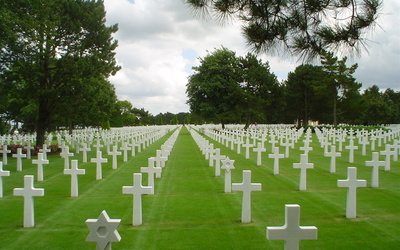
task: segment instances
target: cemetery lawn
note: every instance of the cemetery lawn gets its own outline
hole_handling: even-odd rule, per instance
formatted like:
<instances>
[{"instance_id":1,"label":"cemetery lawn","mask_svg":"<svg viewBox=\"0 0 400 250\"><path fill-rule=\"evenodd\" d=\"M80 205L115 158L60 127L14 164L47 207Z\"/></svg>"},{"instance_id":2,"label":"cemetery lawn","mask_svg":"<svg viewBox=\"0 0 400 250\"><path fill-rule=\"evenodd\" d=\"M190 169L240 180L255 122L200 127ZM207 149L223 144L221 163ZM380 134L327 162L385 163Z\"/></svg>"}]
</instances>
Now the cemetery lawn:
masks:
<instances>
[{"instance_id":1,"label":"cemetery lawn","mask_svg":"<svg viewBox=\"0 0 400 250\"><path fill-rule=\"evenodd\" d=\"M183 127L162 173L162 179L155 179L155 195L142 195L143 226L132 226L132 195L122 193L122 186L133 186L133 173L140 173L140 167L147 167L147 158L156 156L155 152L173 132L171 132L123 164L123 156L118 156L118 169L111 170L111 157L103 150L103 158L108 157L108 163L103 164L103 179L95 181L95 164L89 161L96 156L93 149L88 154L88 163L82 163L82 154L70 158L79 160L79 168L86 170L86 174L78 176L79 188L79 197L70 198L70 176L63 174L63 159L57 155L49 156L50 164L44 166L44 182L36 182L36 165L32 165L30 160L23 159L23 172L16 172L16 160L8 157L8 164L2 168L11 172L10 177L3 177L4 197L0 199L0 249L95 249L95 243L84 241L90 232L84 223L88 219L97 219L104 209L111 219L122 219L117 229L122 238L120 242L112 243L113 249L283 249L283 241L271 241L266 239L266 226L284 226L285 214L285 204L300 204L300 226L317 226L319 239L300 241L300 249L400 249L400 161L391 162L391 171L379 170L379 188L371 188L371 167L366 167L363 162L371 160L371 151L367 150L367 156L361 156L361 147L355 151L354 163L348 163L348 153L344 150L336 163L336 173L329 173L329 158L323 157L323 151L314 134L310 146L314 148L309 154L309 162L314 163L314 169L307 169L307 191L299 191L299 169L293 169L293 163L299 163L303 136L290 152L290 158L280 159L280 175L273 175L273 159L267 158L271 151L270 143L266 143L267 152L262 154L262 166L256 166L256 153L250 152L250 159L245 159L243 148L240 155L219 143L207 138L215 147L221 148L221 153L235 160L232 178L233 183L242 183L242 170L252 170L252 183L262 183L262 191L252 192L252 223L240 223L242 192L224 193L224 173L219 177L214 177L214 168L210 167L187 129ZM35 227L23 229L23 198L12 195L13 189L23 187L23 175L35 175L35 188L44 188L45 196L34 197L35 215ZM346 219L345 214L347 188L337 188L337 180L347 179L347 167L358 167L357 179L367 179L367 188L357 188L357 219ZM143 174L143 185L147 185L147 174ZM280 152L285 152L282 146Z\"/></svg>"}]
</instances>

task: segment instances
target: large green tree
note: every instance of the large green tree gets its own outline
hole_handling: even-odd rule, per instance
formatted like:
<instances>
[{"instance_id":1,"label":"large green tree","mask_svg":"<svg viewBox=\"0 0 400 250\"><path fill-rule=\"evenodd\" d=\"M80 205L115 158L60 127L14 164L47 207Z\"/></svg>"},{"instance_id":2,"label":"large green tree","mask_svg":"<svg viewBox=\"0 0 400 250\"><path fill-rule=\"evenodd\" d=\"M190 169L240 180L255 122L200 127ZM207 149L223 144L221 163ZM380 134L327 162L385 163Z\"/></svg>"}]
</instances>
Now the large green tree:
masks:
<instances>
[{"instance_id":1,"label":"large green tree","mask_svg":"<svg viewBox=\"0 0 400 250\"><path fill-rule=\"evenodd\" d=\"M268 63L264 63L251 54L248 54L244 57L237 57L234 52L223 47L216 50L205 57L200 59L200 66L193 68L195 72L189 78L187 86L188 103L193 114L200 115L205 121L221 122L223 126L228 122L238 122L246 124L245 129L253 121L274 123L278 121L278 116L281 105L280 100L282 95L279 84L275 75L271 73Z\"/></svg>"},{"instance_id":2,"label":"large green tree","mask_svg":"<svg viewBox=\"0 0 400 250\"><path fill-rule=\"evenodd\" d=\"M249 53L244 57L238 57L239 63L241 70L241 81L239 84L241 88L242 92L237 104L237 111L241 116L243 120L240 120L245 123L245 130L249 126L251 122L274 123L277 123L280 118L279 114L281 113L283 106L282 91L276 76L270 72L270 68L268 63L264 63L254 55Z\"/></svg>"},{"instance_id":3,"label":"large green tree","mask_svg":"<svg viewBox=\"0 0 400 250\"><path fill-rule=\"evenodd\" d=\"M322 102L317 102L314 91L314 85L323 79L325 74L320 67L307 64L296 67L295 72L289 72L285 85L286 94L285 97L286 109L285 116L289 118L287 122L293 122L293 120L297 120L297 126L307 126L309 119L314 119L317 117L316 110L321 110L320 106L325 104Z\"/></svg>"},{"instance_id":4,"label":"large green tree","mask_svg":"<svg viewBox=\"0 0 400 250\"><path fill-rule=\"evenodd\" d=\"M124 100L124 101L117 100L110 123L111 127L115 127L132 126L137 125L137 118L134 113L134 110L132 104L128 101Z\"/></svg>"},{"instance_id":5,"label":"large green tree","mask_svg":"<svg viewBox=\"0 0 400 250\"><path fill-rule=\"evenodd\" d=\"M393 90L389 88L388 90L387 88L383 94L383 96L384 100L388 102L391 111L387 121L387 123L392 124L400 124L400 92L396 92Z\"/></svg>"},{"instance_id":6,"label":"large green tree","mask_svg":"<svg viewBox=\"0 0 400 250\"><path fill-rule=\"evenodd\" d=\"M363 95L362 95L364 103L362 117L364 124L369 125L394 124L400 122L400 114L399 110L400 102L400 92L394 92L393 90L389 89L382 93L377 85L373 85L364 91Z\"/></svg>"},{"instance_id":7,"label":"large green tree","mask_svg":"<svg viewBox=\"0 0 400 250\"><path fill-rule=\"evenodd\" d=\"M318 82L318 85L315 85L315 89L317 93L325 99L325 101L331 104L332 110L333 125L336 126L338 123L338 111L341 112L341 109L338 110L338 104L348 97L351 93L360 90L361 84L356 82L354 77L352 75L358 67L357 63L349 67L346 65L347 57L344 57L341 61L330 52L322 52L321 58L322 70L326 73L324 79ZM347 107L343 107L344 110Z\"/></svg>"},{"instance_id":8,"label":"large green tree","mask_svg":"<svg viewBox=\"0 0 400 250\"><path fill-rule=\"evenodd\" d=\"M188 103L192 112L199 115L208 121L220 122L224 125L226 122L231 120L235 114L235 108L237 103L241 96L241 90L239 85L241 74L238 60L234 52L223 47L221 49L217 49L203 58L200 58L200 65L197 67L193 67L194 72L189 78L186 92L188 96Z\"/></svg>"},{"instance_id":9,"label":"large green tree","mask_svg":"<svg viewBox=\"0 0 400 250\"><path fill-rule=\"evenodd\" d=\"M72 90L85 89L89 90L88 94L95 94L96 82L102 84L109 75L115 73L119 68L116 64L114 51L118 43L112 38L112 34L117 31L117 25L106 26L104 3L100 0L18 0L12 1L0 0L0 62L0 82L2 86L2 93L5 93L10 102L15 101L22 110L27 107L31 107L30 110L37 110L36 121L37 145L43 145L45 133L51 126L56 110L70 109L67 101L77 97L68 95ZM89 82L93 83L91 88L84 88Z\"/></svg>"},{"instance_id":10,"label":"large green tree","mask_svg":"<svg viewBox=\"0 0 400 250\"><path fill-rule=\"evenodd\" d=\"M75 126L79 126L83 127L88 126L101 126L104 128L108 128L111 117L116 105L117 99L114 86L106 79L101 76L97 78L83 78L84 83L77 84L72 88L66 90L60 98L60 104L55 107L52 123L56 126L70 127L71 133Z\"/></svg>"},{"instance_id":11,"label":"large green tree","mask_svg":"<svg viewBox=\"0 0 400 250\"><path fill-rule=\"evenodd\" d=\"M234 0L185 0L189 5L202 14L210 12L215 15L217 19L225 19L231 17L237 17L243 22L242 30L249 45L257 52L277 53L286 52L297 55L305 59L314 58L323 51L337 51L342 48L360 50L365 44L365 33L375 25L383 0Z\"/></svg>"}]
</instances>

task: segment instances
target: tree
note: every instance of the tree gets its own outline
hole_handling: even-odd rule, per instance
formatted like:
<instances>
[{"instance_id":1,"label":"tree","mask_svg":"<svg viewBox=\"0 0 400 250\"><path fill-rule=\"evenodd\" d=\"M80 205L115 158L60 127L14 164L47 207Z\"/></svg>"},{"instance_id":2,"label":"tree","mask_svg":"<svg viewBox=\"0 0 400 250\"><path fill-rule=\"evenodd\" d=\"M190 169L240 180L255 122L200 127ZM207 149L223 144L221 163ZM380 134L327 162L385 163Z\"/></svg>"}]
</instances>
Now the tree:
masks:
<instances>
[{"instance_id":1,"label":"tree","mask_svg":"<svg viewBox=\"0 0 400 250\"><path fill-rule=\"evenodd\" d=\"M211 12L221 20L237 16L243 23L242 28L245 38L254 51L281 54L282 51L297 55L305 59L313 59L325 50L333 52L343 48L358 51L365 45L365 33L375 25L382 5L382 0L261 0L185 0L189 5L202 14Z\"/></svg>"},{"instance_id":2,"label":"tree","mask_svg":"<svg viewBox=\"0 0 400 250\"><path fill-rule=\"evenodd\" d=\"M274 123L278 122L278 115L282 109L283 105L281 88L280 87L276 76L270 72L270 68L268 63L264 63L251 53L249 53L244 57L239 57L239 61L242 75L241 78L243 80L239 84L242 90L242 94L237 103L237 112L244 118L245 128L246 130L252 121L256 121L266 123Z\"/></svg>"},{"instance_id":3,"label":"tree","mask_svg":"<svg viewBox=\"0 0 400 250\"><path fill-rule=\"evenodd\" d=\"M110 123L111 127L115 127L132 126L137 124L137 119L134 113L132 105L129 101L123 100L125 101L118 100L115 105L115 107Z\"/></svg>"},{"instance_id":4,"label":"tree","mask_svg":"<svg viewBox=\"0 0 400 250\"><path fill-rule=\"evenodd\" d=\"M400 103L400 92L394 92L393 90L389 89L382 93L379 88L375 84L369 88L365 90L362 96L364 103L364 111L362 116L364 124L369 125L391 124L395 124L400 122L399 101Z\"/></svg>"},{"instance_id":5,"label":"tree","mask_svg":"<svg viewBox=\"0 0 400 250\"><path fill-rule=\"evenodd\" d=\"M297 120L297 126L307 126L308 122L311 117L316 117L316 110L318 109L317 105L321 105L321 103L316 103L316 99L314 91L314 87L315 83L323 79L324 72L322 71L321 67L307 64L305 65L301 65L296 68L294 72L289 72L287 79L285 82L286 94L285 103L286 101L286 116L291 117L290 121Z\"/></svg>"},{"instance_id":6,"label":"tree","mask_svg":"<svg viewBox=\"0 0 400 250\"><path fill-rule=\"evenodd\" d=\"M217 121L222 123L222 126L234 116L235 107L241 95L238 83L240 82L240 70L237 58L234 52L223 47L209 54L205 57L200 59L200 66L196 67L193 67L194 72L189 78L186 92L188 96L188 103L192 112L201 116L209 121Z\"/></svg>"},{"instance_id":7,"label":"tree","mask_svg":"<svg viewBox=\"0 0 400 250\"><path fill-rule=\"evenodd\" d=\"M71 96L64 96L72 90L84 89L88 82L103 83L110 74L115 74L119 69L114 58L117 42L111 37L117 30L117 25L105 26L105 13L103 1L68 0L14 1L1 0L0 33L0 59L2 63L0 67L0 82L10 101L15 99L21 106L21 111L24 107L33 106L32 110L37 109L37 120L35 121L37 136L36 144L39 146L43 145L45 132L51 127L56 110L62 110L59 105L66 105L65 98L75 98ZM94 88L87 88L90 94ZM63 109L69 109L68 105Z\"/></svg>"},{"instance_id":8,"label":"tree","mask_svg":"<svg viewBox=\"0 0 400 250\"><path fill-rule=\"evenodd\" d=\"M83 127L88 126L104 126L104 124L109 124L113 111L114 111L117 100L114 86L107 80L102 77L97 78L85 79L86 80L84 84L80 84L68 90L60 97L60 104L55 108L51 126L58 126L69 127L71 133L75 126L79 126Z\"/></svg>"},{"instance_id":9,"label":"tree","mask_svg":"<svg viewBox=\"0 0 400 250\"><path fill-rule=\"evenodd\" d=\"M278 121L278 117L279 111L282 106L281 99L282 94L279 84L275 75L271 73L268 63L264 63L253 55L249 53L244 57L237 57L234 52L222 47L216 50L201 60L201 65L193 68L196 72L189 77L187 87L188 101L191 111L196 115L200 115L204 119L210 121L217 121L221 122L223 127L226 122L236 122L245 123L245 130L252 121L267 122L273 123Z\"/></svg>"},{"instance_id":10,"label":"tree","mask_svg":"<svg viewBox=\"0 0 400 250\"><path fill-rule=\"evenodd\" d=\"M155 124L154 117L147 111L143 108L139 109L140 108L132 108L132 114L133 114L137 117L135 125L150 125Z\"/></svg>"},{"instance_id":11,"label":"tree","mask_svg":"<svg viewBox=\"0 0 400 250\"><path fill-rule=\"evenodd\" d=\"M337 107L338 103L347 97L349 93L353 91L357 91L362 85L356 82L352 75L354 73L358 66L356 63L348 68L346 65L347 57L345 57L341 60L338 60L338 58L333 56L333 53L327 52L323 52L321 55L321 59L322 69L326 74L324 78L315 88L317 93L321 95L326 97L327 101L331 103L333 111L333 125L336 126L338 122L337 121L338 110Z\"/></svg>"},{"instance_id":12,"label":"tree","mask_svg":"<svg viewBox=\"0 0 400 250\"><path fill-rule=\"evenodd\" d=\"M342 111L338 115L338 120L342 121L342 123L351 124L363 124L362 118L364 110L363 99L359 89L353 89L351 90L346 92L345 98L342 99L338 104L338 109Z\"/></svg>"},{"instance_id":13,"label":"tree","mask_svg":"<svg viewBox=\"0 0 400 250\"><path fill-rule=\"evenodd\" d=\"M386 103L384 102L378 86L374 85L373 86L365 90L364 94L363 95L365 107L363 108L365 109L363 114L364 122L365 125L371 125L384 124L387 118L388 114L388 107Z\"/></svg>"},{"instance_id":14,"label":"tree","mask_svg":"<svg viewBox=\"0 0 400 250\"><path fill-rule=\"evenodd\" d=\"M388 90L387 88L383 94L383 97L386 102L387 102L390 107L391 111L387 123L392 124L400 124L400 92L396 92L393 90L389 88Z\"/></svg>"}]
</instances>

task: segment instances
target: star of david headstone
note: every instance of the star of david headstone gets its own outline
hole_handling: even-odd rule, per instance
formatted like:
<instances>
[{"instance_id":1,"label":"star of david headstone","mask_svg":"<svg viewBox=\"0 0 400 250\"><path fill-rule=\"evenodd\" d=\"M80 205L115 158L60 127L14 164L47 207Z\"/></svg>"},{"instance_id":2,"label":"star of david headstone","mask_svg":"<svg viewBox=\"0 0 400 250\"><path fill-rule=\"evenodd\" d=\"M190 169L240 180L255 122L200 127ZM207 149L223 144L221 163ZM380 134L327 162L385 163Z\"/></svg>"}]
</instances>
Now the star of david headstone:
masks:
<instances>
[{"instance_id":1,"label":"star of david headstone","mask_svg":"<svg viewBox=\"0 0 400 250\"><path fill-rule=\"evenodd\" d=\"M87 219L85 223L91 232L89 234L85 241L92 242L96 242L96 249L100 250L107 249L111 249L111 242L118 242L122 239L116 229L119 224L121 220L119 219L110 219L108 215L104 209L98 218L99 219Z\"/></svg>"}]
</instances>

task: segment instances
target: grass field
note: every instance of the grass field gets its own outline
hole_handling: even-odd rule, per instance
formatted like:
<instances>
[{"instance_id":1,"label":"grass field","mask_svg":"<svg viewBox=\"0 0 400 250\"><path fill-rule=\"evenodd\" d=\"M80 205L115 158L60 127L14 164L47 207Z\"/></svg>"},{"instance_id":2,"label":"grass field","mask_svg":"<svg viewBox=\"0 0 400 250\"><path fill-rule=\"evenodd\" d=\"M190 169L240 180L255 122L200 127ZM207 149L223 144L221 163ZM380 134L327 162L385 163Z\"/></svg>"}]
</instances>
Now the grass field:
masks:
<instances>
[{"instance_id":1,"label":"grass field","mask_svg":"<svg viewBox=\"0 0 400 250\"><path fill-rule=\"evenodd\" d=\"M23 186L23 175L36 175L36 166L24 159L23 172L16 172L15 159L11 159L3 169L11 171L11 176L3 178L4 198L0 199L0 249L95 249L95 242L84 242L89 232L85 223L86 219L97 219L102 210L106 210L110 218L122 220L117 229L122 238L120 242L111 244L114 249L283 249L283 241L270 241L266 239L266 226L282 226L284 222L284 204L300 204L300 226L316 226L318 230L318 240L301 241L300 249L400 249L400 161L391 163L392 171L386 172L380 169L380 188L370 188L371 167L365 167L364 162L371 159L371 153L367 150L367 156L361 156L361 149L355 151L355 163L347 164L348 154L344 151L336 163L337 171L333 174L329 173L329 158L322 157L323 152L314 136L311 145L313 149L309 154L309 162L314 163L314 169L307 170L307 191L298 191L300 169L293 169L293 163L300 161L300 142L290 152L290 158L280 160L280 175L273 175L273 159L266 158L271 149L266 142L267 152L263 153L262 166L256 166L256 155L252 152L249 159L244 159L244 149L241 155L208 138L224 154L235 160L235 168L232 172L232 183L242 182L242 170L252 170L252 182L262 183L262 191L252 193L252 223L240 223L242 192L224 193L223 173L220 177L214 177L214 169L210 168L185 126L181 131L160 178L155 180L155 195L142 195L143 225L132 227L132 195L122 194L122 186L132 186L132 174L139 172L140 167L147 166L147 158L152 157L172 132L165 136L125 163L120 155L118 169L111 170L111 156L107 164L103 164L103 180L95 181L95 163L81 163L82 155L72 157L80 160L79 167L86 169L86 174L79 176L79 197L70 198L70 176L63 174L63 159L57 155L49 157L50 163L44 167L44 182L35 182L35 187L45 189L45 197L35 197L35 228L23 228L23 197L12 196L12 189ZM366 179L368 187L357 189L357 219L345 218L346 188L336 187L337 179L347 179L347 169L350 165L358 168L358 179ZM92 150L88 155L88 160L96 155ZM147 177L142 182L147 184Z\"/></svg>"}]
</instances>

